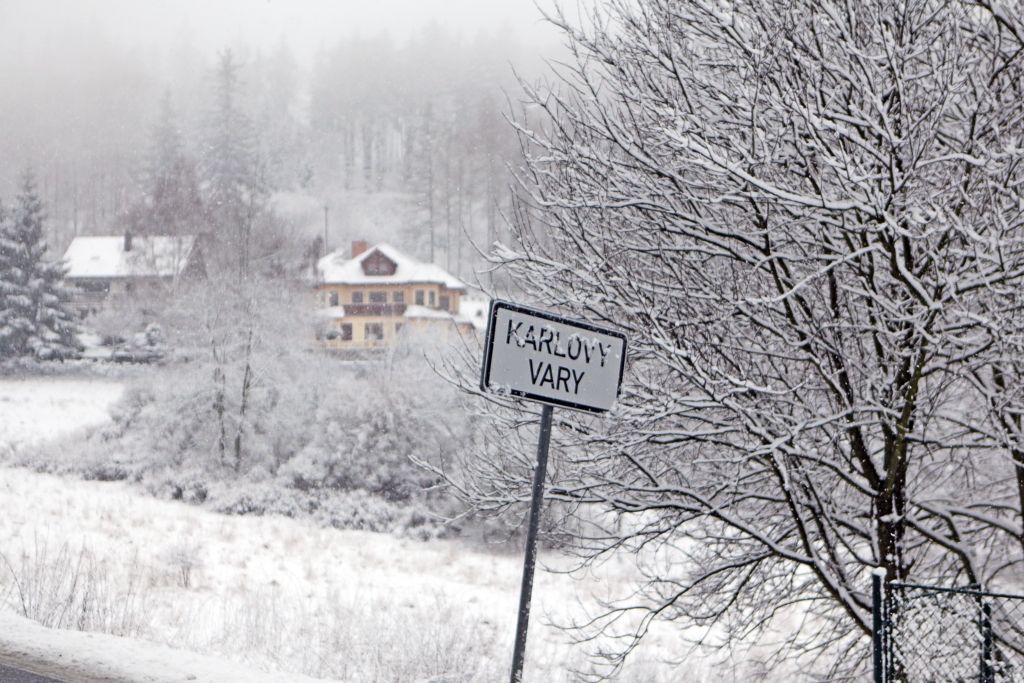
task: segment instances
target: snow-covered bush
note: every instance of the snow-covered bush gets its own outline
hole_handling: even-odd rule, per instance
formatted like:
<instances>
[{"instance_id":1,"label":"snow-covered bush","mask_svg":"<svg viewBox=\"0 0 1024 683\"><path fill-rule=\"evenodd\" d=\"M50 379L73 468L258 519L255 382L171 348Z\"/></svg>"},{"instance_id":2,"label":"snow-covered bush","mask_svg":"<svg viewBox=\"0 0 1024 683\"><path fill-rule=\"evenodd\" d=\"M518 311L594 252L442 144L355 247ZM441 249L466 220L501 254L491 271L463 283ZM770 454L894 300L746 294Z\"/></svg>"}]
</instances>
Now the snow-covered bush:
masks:
<instances>
[{"instance_id":1,"label":"snow-covered bush","mask_svg":"<svg viewBox=\"0 0 1024 683\"><path fill-rule=\"evenodd\" d=\"M446 532L441 518L455 515L455 502L436 487L440 477L416 464L423 461L440 465L440 458L467 442L471 424L460 408L458 392L436 375L418 353L355 365L303 348L284 348L277 340L266 340L235 357L221 350L205 359L134 373L122 397L111 410L111 421L71 445L61 442L34 462L43 470L73 470L90 479L130 479L156 496L199 504L230 514L276 514L311 517L328 526L435 536Z\"/></svg>"},{"instance_id":2,"label":"snow-covered bush","mask_svg":"<svg viewBox=\"0 0 1024 683\"><path fill-rule=\"evenodd\" d=\"M164 311L171 305L172 299L168 292L153 289L146 291L144 295L129 297L111 297L101 309L86 319L83 324L98 335L104 345L110 346L125 342L137 331L143 329L149 324L162 319Z\"/></svg>"},{"instance_id":3,"label":"snow-covered bush","mask_svg":"<svg viewBox=\"0 0 1024 683\"><path fill-rule=\"evenodd\" d=\"M323 525L336 528L372 531L402 532L426 525L428 520L408 506L398 504L360 489L347 490L344 495L325 495L318 503L312 516Z\"/></svg>"},{"instance_id":4,"label":"snow-covered bush","mask_svg":"<svg viewBox=\"0 0 1024 683\"><path fill-rule=\"evenodd\" d=\"M362 489L386 499L396 501L406 500L435 481L428 473L414 464L410 457L423 458L428 445L437 442L431 436L428 416L409 412L408 407L392 405L391 400L373 389L372 382L363 381L343 388L338 399L317 407L309 440L297 453L282 466L279 474L290 486L302 490L322 488L343 490Z\"/></svg>"},{"instance_id":5,"label":"snow-covered bush","mask_svg":"<svg viewBox=\"0 0 1024 683\"><path fill-rule=\"evenodd\" d=\"M18 459L46 471L74 471L89 479L134 481L155 496L208 506L230 514L276 514L313 517L330 526L381 531L405 531L426 537L446 533L442 519L457 516L454 499L438 488L441 476L419 465L432 462L438 469L471 439L472 422L463 407L461 394L434 372L427 357L441 359L442 348L409 344L385 357L360 363L345 362L311 348L312 340L301 291L290 291L278 282L214 283L196 289L162 314L159 332L150 322L144 344L166 337L173 346L191 349L193 360L124 371L125 393L111 410L111 421L85 435Z\"/></svg>"},{"instance_id":6,"label":"snow-covered bush","mask_svg":"<svg viewBox=\"0 0 1024 683\"><path fill-rule=\"evenodd\" d=\"M205 503L209 495L210 473L194 466L183 466L165 465L156 466L152 469L141 467L136 470L146 490L157 497L197 504ZM158 458L152 458L154 465L158 462Z\"/></svg>"},{"instance_id":7,"label":"snow-covered bush","mask_svg":"<svg viewBox=\"0 0 1024 683\"><path fill-rule=\"evenodd\" d=\"M201 544L187 541L180 541L174 543L165 549L161 557L163 561L170 569L178 585L186 590L194 585L194 576L201 571L204 565L203 556L203 548Z\"/></svg>"}]
</instances>

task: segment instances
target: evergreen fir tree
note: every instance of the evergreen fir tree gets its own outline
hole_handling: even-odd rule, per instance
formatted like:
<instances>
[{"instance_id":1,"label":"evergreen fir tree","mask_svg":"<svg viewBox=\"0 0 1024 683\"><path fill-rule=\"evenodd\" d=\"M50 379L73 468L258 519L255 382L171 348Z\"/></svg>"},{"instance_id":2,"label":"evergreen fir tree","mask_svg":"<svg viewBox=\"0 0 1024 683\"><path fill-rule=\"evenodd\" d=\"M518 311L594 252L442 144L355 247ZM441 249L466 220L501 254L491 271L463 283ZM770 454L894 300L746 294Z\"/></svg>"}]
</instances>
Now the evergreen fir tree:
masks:
<instances>
[{"instance_id":1,"label":"evergreen fir tree","mask_svg":"<svg viewBox=\"0 0 1024 683\"><path fill-rule=\"evenodd\" d=\"M18 260L19 244L14 235L14 220L1 203L0 205L0 360L22 355L30 327L22 312L27 301L24 295L23 272L17 266Z\"/></svg>"},{"instance_id":2,"label":"evergreen fir tree","mask_svg":"<svg viewBox=\"0 0 1024 683\"><path fill-rule=\"evenodd\" d=\"M201 184L204 200L214 229L213 238L214 255L222 267L234 265L240 279L248 273L250 254L254 225L267 209L267 193L253 125L241 106L240 67L229 49L220 54L214 81L214 103L206 117L200 161Z\"/></svg>"},{"instance_id":3,"label":"evergreen fir tree","mask_svg":"<svg viewBox=\"0 0 1024 683\"><path fill-rule=\"evenodd\" d=\"M196 163L187 153L176 114L169 93L164 94L158 119L153 129L142 180L143 198L132 207L127 217L127 227L135 234L185 235L192 234L201 229L204 219Z\"/></svg>"},{"instance_id":4,"label":"evergreen fir tree","mask_svg":"<svg viewBox=\"0 0 1024 683\"><path fill-rule=\"evenodd\" d=\"M70 295L63 285L64 265L46 261L47 248L43 233L43 206L36 189L33 174L26 172L14 209L2 224L0 232L0 281L2 285L0 304L0 355L7 358L32 354L39 359L61 359L75 356L80 349L76 336L77 328L74 315L69 305Z\"/></svg>"}]
</instances>

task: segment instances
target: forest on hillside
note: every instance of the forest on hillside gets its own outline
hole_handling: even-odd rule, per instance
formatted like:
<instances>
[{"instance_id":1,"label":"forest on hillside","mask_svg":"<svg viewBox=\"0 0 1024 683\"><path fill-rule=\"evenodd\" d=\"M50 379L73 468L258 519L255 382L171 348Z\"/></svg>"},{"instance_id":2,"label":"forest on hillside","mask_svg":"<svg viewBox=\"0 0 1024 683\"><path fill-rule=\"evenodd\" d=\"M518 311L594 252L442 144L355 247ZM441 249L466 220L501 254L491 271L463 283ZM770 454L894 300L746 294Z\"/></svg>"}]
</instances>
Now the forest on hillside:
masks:
<instances>
[{"instance_id":1,"label":"forest on hillside","mask_svg":"<svg viewBox=\"0 0 1024 683\"><path fill-rule=\"evenodd\" d=\"M348 34L320 47L311 63L304 63L283 40L273 49L254 49L243 44L226 45L215 52L200 50L182 30L167 46L144 51L120 47L101 35L75 34L64 37L60 54L43 54L22 44L1 48L15 58L0 63L0 155L9 162L0 168L0 196L12 196L25 169L33 170L46 211L46 236L52 253L60 254L75 235L135 233L209 233L227 269L253 267L268 272L299 271L324 248L345 248L351 239L391 240L419 258L433 261L470 280L479 263L474 246L492 243L502 229L501 216L511 205L511 173L522 153L506 118L518 109L519 82L541 72L542 60L511 32L500 28L467 36L431 24L398 41L386 34Z\"/></svg>"}]
</instances>

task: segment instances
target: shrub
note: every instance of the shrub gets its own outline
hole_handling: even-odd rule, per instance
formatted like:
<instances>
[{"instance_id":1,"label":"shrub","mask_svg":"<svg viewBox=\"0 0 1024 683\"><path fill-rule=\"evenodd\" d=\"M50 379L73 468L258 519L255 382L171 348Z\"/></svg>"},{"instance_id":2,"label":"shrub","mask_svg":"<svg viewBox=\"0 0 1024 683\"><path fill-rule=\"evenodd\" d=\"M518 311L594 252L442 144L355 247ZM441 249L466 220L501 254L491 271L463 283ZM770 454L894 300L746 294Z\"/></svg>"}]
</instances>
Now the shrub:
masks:
<instances>
[{"instance_id":1,"label":"shrub","mask_svg":"<svg viewBox=\"0 0 1024 683\"><path fill-rule=\"evenodd\" d=\"M331 527L410 533L426 538L451 532L437 518L455 503L436 488L439 477L414 463L429 460L470 429L455 403L455 392L430 371L424 372L421 357L406 358L403 365L369 364L355 367L321 355L304 352L275 353L260 347L247 361L258 369L243 406L238 392L244 373L239 364L211 359L134 373L121 399L111 409L111 421L101 427L33 455L33 466L53 471L72 470L89 479L138 481L154 496L207 506L227 514L278 514L294 517L312 517Z\"/></svg>"}]
</instances>

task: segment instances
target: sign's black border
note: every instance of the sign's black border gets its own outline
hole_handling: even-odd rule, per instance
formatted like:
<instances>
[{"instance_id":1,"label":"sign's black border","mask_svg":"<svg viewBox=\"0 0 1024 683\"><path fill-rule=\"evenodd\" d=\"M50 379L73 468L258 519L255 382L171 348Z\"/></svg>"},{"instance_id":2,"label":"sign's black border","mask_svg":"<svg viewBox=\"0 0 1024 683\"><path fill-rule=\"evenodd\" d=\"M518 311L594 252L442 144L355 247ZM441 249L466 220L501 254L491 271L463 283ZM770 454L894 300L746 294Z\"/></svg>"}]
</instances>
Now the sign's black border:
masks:
<instances>
[{"instance_id":1,"label":"sign's black border","mask_svg":"<svg viewBox=\"0 0 1024 683\"><path fill-rule=\"evenodd\" d=\"M592 323L562 317L549 312L501 300L493 299L490 304L483 362L481 370L480 387L483 392L490 392L489 376L493 351L496 316L499 309L505 309L551 321L580 328L621 339L623 343L623 351L621 355L617 385L616 396L620 395L628 342L626 335L620 331L591 324ZM542 396L519 390L507 390L507 395L556 406L593 413L605 413L607 409Z\"/></svg>"}]
</instances>

